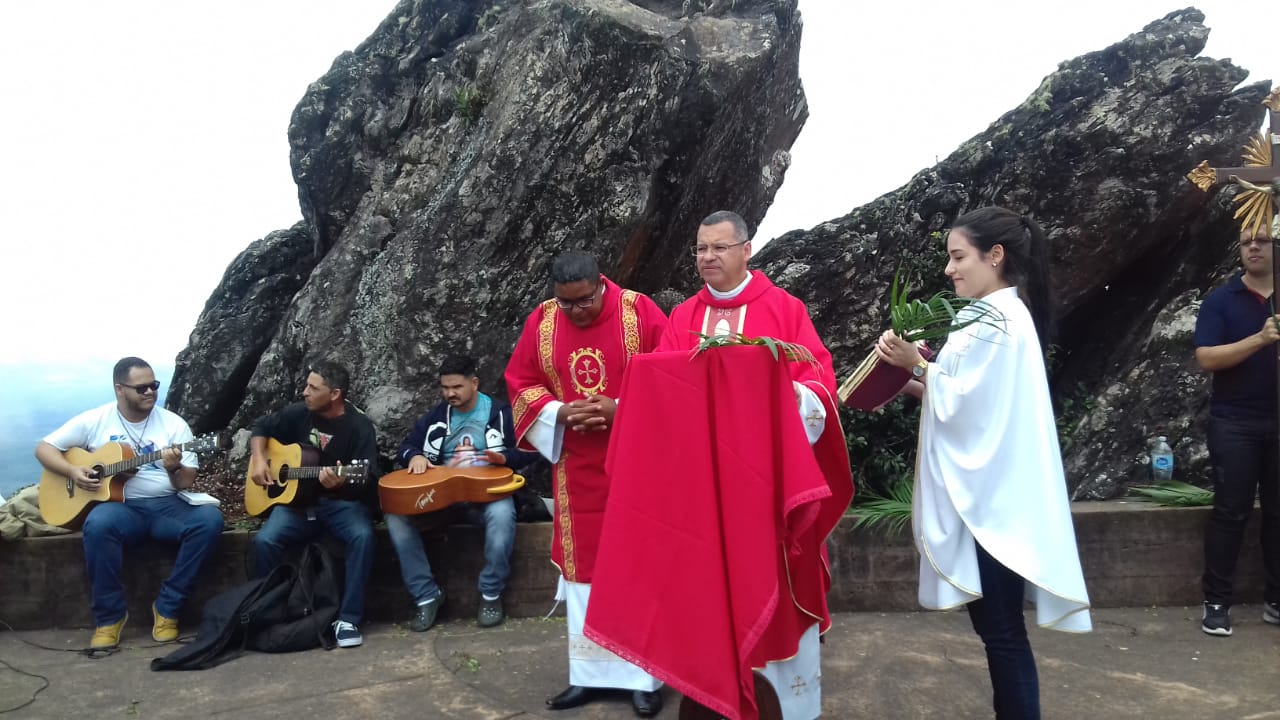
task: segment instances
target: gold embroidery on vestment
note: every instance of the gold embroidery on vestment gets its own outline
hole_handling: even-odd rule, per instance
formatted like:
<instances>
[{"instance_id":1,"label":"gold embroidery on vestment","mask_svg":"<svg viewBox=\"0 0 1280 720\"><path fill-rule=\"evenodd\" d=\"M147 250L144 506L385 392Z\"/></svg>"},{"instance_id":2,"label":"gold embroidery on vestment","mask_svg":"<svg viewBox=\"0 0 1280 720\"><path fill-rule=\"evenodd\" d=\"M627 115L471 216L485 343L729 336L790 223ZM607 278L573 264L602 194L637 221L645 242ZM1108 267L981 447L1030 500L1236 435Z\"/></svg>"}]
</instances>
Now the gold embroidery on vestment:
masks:
<instances>
[{"instance_id":1,"label":"gold embroidery on vestment","mask_svg":"<svg viewBox=\"0 0 1280 720\"><path fill-rule=\"evenodd\" d=\"M564 395L554 362L554 344L556 321L558 310L554 300L549 300L542 304L543 316L539 324L538 333L538 344L539 354L544 375L551 384L553 393L557 400L564 401Z\"/></svg>"},{"instance_id":2,"label":"gold embroidery on vestment","mask_svg":"<svg viewBox=\"0 0 1280 720\"><path fill-rule=\"evenodd\" d=\"M626 361L629 361L632 356L640 352L640 338L638 318L635 307L639 293L629 290L622 292L622 321L624 346L626 354Z\"/></svg>"},{"instance_id":3,"label":"gold embroidery on vestment","mask_svg":"<svg viewBox=\"0 0 1280 720\"><path fill-rule=\"evenodd\" d=\"M555 466L555 480L556 510L561 536L560 542L563 556L563 565L561 569L567 581L576 582L576 565L572 529L571 510L567 488L567 478L566 469L568 453L563 448L560 459Z\"/></svg>"},{"instance_id":4,"label":"gold embroidery on vestment","mask_svg":"<svg viewBox=\"0 0 1280 720\"><path fill-rule=\"evenodd\" d=\"M607 380L603 352L597 348L583 347L573 352L569 357L570 378L575 388L581 396L601 394L607 386Z\"/></svg>"}]
</instances>

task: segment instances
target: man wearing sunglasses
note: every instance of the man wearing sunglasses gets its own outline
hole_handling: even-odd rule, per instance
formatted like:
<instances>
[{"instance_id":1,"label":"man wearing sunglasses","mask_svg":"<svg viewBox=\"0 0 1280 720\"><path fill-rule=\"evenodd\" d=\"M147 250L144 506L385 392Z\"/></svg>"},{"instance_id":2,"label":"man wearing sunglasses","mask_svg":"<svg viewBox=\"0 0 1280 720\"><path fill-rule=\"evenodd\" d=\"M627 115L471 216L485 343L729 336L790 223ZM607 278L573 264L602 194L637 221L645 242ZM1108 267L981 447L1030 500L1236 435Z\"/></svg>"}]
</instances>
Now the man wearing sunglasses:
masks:
<instances>
[{"instance_id":1,"label":"man wearing sunglasses","mask_svg":"<svg viewBox=\"0 0 1280 720\"><path fill-rule=\"evenodd\" d=\"M667 319L655 303L645 295L621 288L602 275L593 256L566 252L554 259L551 269L554 295L531 313L505 372L519 449L539 451L553 466L552 488L555 501L552 560L561 571L568 618L570 672L569 687L546 703L554 710L571 708L595 699L607 689L631 690L635 713L646 718L657 714L661 708L660 684L653 677L586 639L582 633L609 484L604 465L617 399L625 369L632 356L652 351L667 326Z\"/></svg>"},{"instance_id":2,"label":"man wearing sunglasses","mask_svg":"<svg viewBox=\"0 0 1280 720\"><path fill-rule=\"evenodd\" d=\"M1246 526L1257 496L1261 502L1261 544L1264 568L1263 621L1280 626L1280 482L1277 478L1277 387L1275 343L1280 339L1280 315L1276 315L1273 272L1273 240L1266 229L1242 231L1239 237L1239 254L1243 271L1205 297L1200 307L1194 337L1195 357L1201 368L1213 374L1207 437L1214 482L1214 504L1205 533L1205 568L1202 579L1204 602L1202 632L1219 637L1233 634L1230 619L1234 573Z\"/></svg>"},{"instance_id":3,"label":"man wearing sunglasses","mask_svg":"<svg viewBox=\"0 0 1280 720\"><path fill-rule=\"evenodd\" d=\"M128 617L126 599L120 576L123 554L147 539L180 545L174 567L152 606L153 623L152 638L159 643L178 639L178 612L191 591L201 566L219 544L224 519L215 504L189 504L187 494L178 494L192 485L198 466L197 455L173 447L194 439L189 426L180 416L157 406L159 384L150 365L138 357L125 357L116 363L113 373L116 400L78 415L41 440L34 453L46 470L70 479L80 488L96 492L105 478L97 477L92 467L75 466L62 455L74 446L92 452L111 442L130 447L136 455L161 451L161 459L133 470L124 487L124 503L104 502L92 507L83 524L83 544L92 594L92 611L96 628L89 647L99 650L116 646Z\"/></svg>"}]
</instances>

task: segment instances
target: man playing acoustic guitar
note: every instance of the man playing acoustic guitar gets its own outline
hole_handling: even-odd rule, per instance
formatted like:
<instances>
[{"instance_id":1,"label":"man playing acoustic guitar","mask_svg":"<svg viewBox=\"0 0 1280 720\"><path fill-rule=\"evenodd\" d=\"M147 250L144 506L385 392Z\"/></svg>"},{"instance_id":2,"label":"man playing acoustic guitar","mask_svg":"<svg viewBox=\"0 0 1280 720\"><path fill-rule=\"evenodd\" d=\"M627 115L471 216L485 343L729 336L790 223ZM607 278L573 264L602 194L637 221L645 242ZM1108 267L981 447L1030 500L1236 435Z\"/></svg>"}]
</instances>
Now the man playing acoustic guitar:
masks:
<instances>
[{"instance_id":1,"label":"man playing acoustic guitar","mask_svg":"<svg viewBox=\"0 0 1280 720\"><path fill-rule=\"evenodd\" d=\"M299 444L317 449L323 470L318 477L322 490L317 503L304 507L276 506L253 540L256 577L266 576L280 561L286 550L328 531L345 544L345 575L342 602L334 628L336 644L343 648L360 646L364 642L358 628L364 614L364 590L374 559L375 539L371 524L377 501L376 482L350 482L329 468L365 459L371 472L377 461L376 432L372 421L346 399L350 381L347 370L334 362L320 361L311 365L301 401L260 419L251 430L249 478L265 488L278 480L267 458L268 438L284 444Z\"/></svg>"},{"instance_id":2,"label":"man playing acoustic guitar","mask_svg":"<svg viewBox=\"0 0 1280 720\"><path fill-rule=\"evenodd\" d=\"M125 357L116 363L113 373L116 401L81 413L44 438L35 449L36 459L50 472L67 478L84 491L97 492L106 478L97 477L93 468L75 465L63 457L64 452L76 447L92 452L111 442L130 447L136 456L160 451L160 460L138 467L124 485L124 502L102 502L90 509L83 526L83 546L91 589L95 628L90 645L91 649L116 647L129 613L120 575L124 550L147 540L180 544L175 564L152 606L154 641L169 642L178 639L178 612L191 590L202 565L219 544L224 518L214 503L191 505L179 491L189 488L195 479L198 462L194 452L183 452L174 446L194 439L187 423L177 414L156 406L159 384L150 365L137 357Z\"/></svg>"},{"instance_id":3,"label":"man playing acoustic guitar","mask_svg":"<svg viewBox=\"0 0 1280 720\"><path fill-rule=\"evenodd\" d=\"M517 449L510 406L480 392L475 359L463 356L447 357L438 371L442 401L417 421L397 452L397 464L413 474L425 473L428 468L442 466L505 465L518 470L537 456ZM477 622L480 627L493 627L505 618L500 596L510 571L510 557L514 543L516 512L512 495L487 503L458 503L467 522L485 527L484 555L486 563L479 577L480 603ZM409 629L422 633L433 625L446 596L434 579L416 520L429 516L385 514L388 530L398 556L403 580L417 607Z\"/></svg>"}]
</instances>

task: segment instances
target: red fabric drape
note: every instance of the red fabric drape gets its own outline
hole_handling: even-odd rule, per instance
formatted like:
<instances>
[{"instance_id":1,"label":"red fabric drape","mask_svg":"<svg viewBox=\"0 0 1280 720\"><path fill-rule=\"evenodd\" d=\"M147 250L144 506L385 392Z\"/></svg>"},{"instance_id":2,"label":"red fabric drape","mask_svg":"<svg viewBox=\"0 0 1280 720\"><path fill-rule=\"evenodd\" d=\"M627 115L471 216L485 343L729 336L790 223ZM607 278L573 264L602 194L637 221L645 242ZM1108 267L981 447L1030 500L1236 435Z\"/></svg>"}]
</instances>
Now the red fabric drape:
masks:
<instances>
[{"instance_id":1,"label":"red fabric drape","mask_svg":"<svg viewBox=\"0 0 1280 720\"><path fill-rule=\"evenodd\" d=\"M824 597L830 583L823 560L825 539L833 524L823 502L847 502L848 492L834 493L820 461L825 452L810 447L796 406L791 363L775 360L763 346L713 349L692 357L688 351L656 353L634 359L627 373L607 466L612 481L585 634L689 696L731 719L756 717L751 669L795 654L801 634L815 622L830 624ZM843 482L848 485L848 459L840 442Z\"/></svg>"}]
</instances>

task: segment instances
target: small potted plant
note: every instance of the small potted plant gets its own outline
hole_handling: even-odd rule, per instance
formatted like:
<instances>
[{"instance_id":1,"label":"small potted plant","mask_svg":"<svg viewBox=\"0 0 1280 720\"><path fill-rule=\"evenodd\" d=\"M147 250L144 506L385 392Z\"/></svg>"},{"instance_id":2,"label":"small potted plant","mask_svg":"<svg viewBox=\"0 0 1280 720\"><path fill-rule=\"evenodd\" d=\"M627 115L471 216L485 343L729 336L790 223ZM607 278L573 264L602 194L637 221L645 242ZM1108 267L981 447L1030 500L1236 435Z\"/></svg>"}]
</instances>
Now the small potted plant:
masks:
<instances>
[{"instance_id":1,"label":"small potted plant","mask_svg":"<svg viewBox=\"0 0 1280 720\"><path fill-rule=\"evenodd\" d=\"M945 337L950 333L976 323L984 323L995 327L1002 318L992 306L975 299L958 297L949 291L940 291L927 300L907 300L909 288L902 280L900 269L895 275L890 294L890 324L896 335L907 341L921 343L921 355L930 360L933 354L927 345L928 341ZM873 349L839 388L838 394L843 404L862 410L874 410L895 397L912 380L909 370L881 363Z\"/></svg>"}]
</instances>

